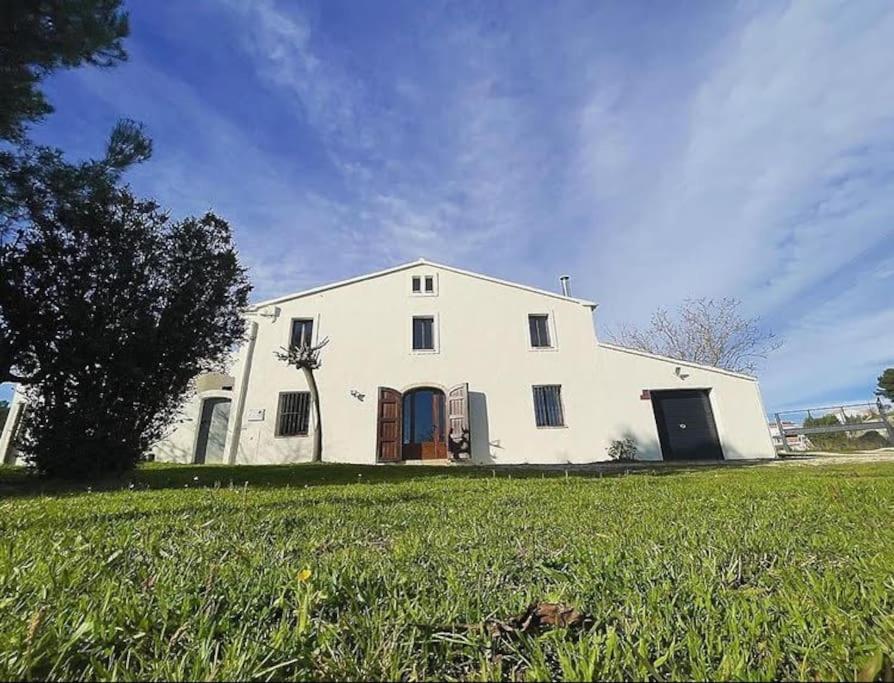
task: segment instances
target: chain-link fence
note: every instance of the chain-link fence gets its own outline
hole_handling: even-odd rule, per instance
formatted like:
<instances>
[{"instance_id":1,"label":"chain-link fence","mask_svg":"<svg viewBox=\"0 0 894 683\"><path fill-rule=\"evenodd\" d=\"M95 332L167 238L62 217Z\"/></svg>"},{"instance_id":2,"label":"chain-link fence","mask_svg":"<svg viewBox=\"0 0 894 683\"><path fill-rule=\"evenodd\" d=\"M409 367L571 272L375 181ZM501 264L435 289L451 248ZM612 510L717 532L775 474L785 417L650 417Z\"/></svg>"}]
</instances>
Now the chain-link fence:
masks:
<instances>
[{"instance_id":1,"label":"chain-link fence","mask_svg":"<svg viewBox=\"0 0 894 683\"><path fill-rule=\"evenodd\" d=\"M775 416L775 423L770 423L771 436L777 449L787 452L813 450L839 452L850 452L881 449L894 446L894 415L891 406L877 400L869 402L777 412Z\"/></svg>"}]
</instances>

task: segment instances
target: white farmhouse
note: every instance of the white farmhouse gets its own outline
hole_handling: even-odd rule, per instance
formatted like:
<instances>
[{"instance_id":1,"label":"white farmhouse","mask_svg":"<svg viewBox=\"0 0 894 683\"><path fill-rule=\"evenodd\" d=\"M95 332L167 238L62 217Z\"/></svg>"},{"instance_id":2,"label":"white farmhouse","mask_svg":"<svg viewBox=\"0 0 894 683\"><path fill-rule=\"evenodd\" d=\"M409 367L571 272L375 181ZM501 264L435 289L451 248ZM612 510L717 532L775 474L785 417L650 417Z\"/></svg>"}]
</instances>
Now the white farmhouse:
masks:
<instances>
[{"instance_id":1,"label":"white farmhouse","mask_svg":"<svg viewBox=\"0 0 894 683\"><path fill-rule=\"evenodd\" d=\"M611 442L631 438L637 446L639 460L719 460L775 457L756 379L742 374L656 356L599 342L593 328L595 303L421 260L398 267L255 304L247 310L248 339L238 352L230 375L201 376L182 416L153 451L158 461L248 464L296 463L312 459L314 410L322 411L324 461L362 464L460 460L480 464L566 464L606 460ZM289 344L317 343L329 339L322 352L322 366L316 373L321 405L313 406L303 374L276 357Z\"/></svg>"}]
</instances>

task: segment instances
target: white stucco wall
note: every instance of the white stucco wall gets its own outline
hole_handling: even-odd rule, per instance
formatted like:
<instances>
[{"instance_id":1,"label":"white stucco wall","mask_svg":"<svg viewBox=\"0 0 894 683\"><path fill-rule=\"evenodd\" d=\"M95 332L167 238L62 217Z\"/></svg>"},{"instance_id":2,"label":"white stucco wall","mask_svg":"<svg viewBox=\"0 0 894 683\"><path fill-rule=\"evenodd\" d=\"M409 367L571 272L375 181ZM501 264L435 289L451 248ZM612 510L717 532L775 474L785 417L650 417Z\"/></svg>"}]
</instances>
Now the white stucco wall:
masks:
<instances>
[{"instance_id":1,"label":"white stucco wall","mask_svg":"<svg viewBox=\"0 0 894 683\"><path fill-rule=\"evenodd\" d=\"M20 428L23 412L26 408L27 402L21 388L17 386L14 391L8 414L0 434L0 464L15 465L24 464L16 448L15 437L16 433Z\"/></svg>"},{"instance_id":2,"label":"white stucco wall","mask_svg":"<svg viewBox=\"0 0 894 683\"><path fill-rule=\"evenodd\" d=\"M311 457L312 436L276 437L274 431L279 393L307 389L302 373L275 359L275 352L288 344L292 318L314 318L314 337L330 339L322 354L323 366L317 373L322 405L325 460L372 464L376 461L377 393L379 385L403 391L415 386L435 386L446 390L465 381L469 383L473 461L484 463L586 462L599 458L593 447L599 433L594 419L598 388L593 353L594 336L591 307L559 295L551 296L469 276L421 263L397 272L280 303L278 317L251 315L258 327L241 422L235 463L277 463L306 461ZM535 426L532 390L534 384L561 384L566 427L542 429ZM436 353L416 353L411 350L411 323L413 315L434 315L438 340ZM552 317L554 350L531 350L529 345L528 314L545 312ZM411 295L410 284L412 276L436 275L438 296ZM232 374L241 378L246 354L242 352ZM261 409L266 413L263 421L248 421L248 415ZM352 395L352 391L363 394L363 401Z\"/></svg>"},{"instance_id":3,"label":"white stucco wall","mask_svg":"<svg viewBox=\"0 0 894 683\"><path fill-rule=\"evenodd\" d=\"M274 303L249 314L254 341L241 349L232 372L237 380L227 450L236 464L289 463L310 460L313 441L313 419L307 436L278 437L274 434L279 393L308 389L302 374L277 359L275 353L287 345L293 318L313 318L315 340L330 338L322 353L323 366L317 373L322 405L325 460L339 462L376 463L377 391L381 385L403 392L417 386L434 386L445 390L464 382L469 383L473 462L485 464L584 463L606 459L610 442L630 436L637 442L641 459L662 459L652 402L640 399L643 389L708 389L721 446L727 459L775 457L756 381L745 376L596 343L591 306L577 300L500 283L422 262L398 271ZM561 384L565 427L540 429L535 425L532 385ZM411 348L411 322L414 314L436 317L436 352L414 352ZM554 349L534 350L529 345L528 314L549 314ZM175 453L194 451L195 427L178 431L171 457L161 446L157 457L182 461ZM437 295L414 295L409 288L412 276L436 276ZM196 400L188 408L196 425L200 403ZM682 378L674 370L683 366Z\"/></svg>"},{"instance_id":4,"label":"white stucco wall","mask_svg":"<svg viewBox=\"0 0 894 683\"><path fill-rule=\"evenodd\" d=\"M640 460L661 460L658 431L651 401L640 398L643 390L690 389L708 389L712 409L725 460L771 458L776 456L766 424L765 413L757 381L746 376L684 362L661 358L603 343L598 345L596 357L599 384L607 389L599 397L600 409L598 419L602 427L602 453L612 440L630 437L638 444Z\"/></svg>"},{"instance_id":5,"label":"white stucco wall","mask_svg":"<svg viewBox=\"0 0 894 683\"><path fill-rule=\"evenodd\" d=\"M662 459L652 401L641 399L642 390L707 389L725 459L775 458L757 382L749 377L598 343L593 328L592 306L583 301L500 282L421 261L377 276L281 300L247 313L248 339L226 371L232 376L206 376L191 393L167 435L151 449L159 461L193 463L202 404L206 398L225 396L233 400L223 460L241 464L288 463L310 460L313 441L313 419L307 436L277 437L274 431L280 392L308 390L303 375L276 358L275 353L287 345L293 318L313 318L315 340L329 337L317 375L322 405L324 459L331 462L376 463L378 387L385 386L403 392L413 387L434 386L444 390L468 382L473 461L480 464L581 463L605 460L610 442L630 436L637 443L640 459ZM565 427L539 428L535 425L532 385L561 384ZM413 315L430 315L436 319L436 352L414 352L410 346ZM528 314L549 314L553 349L530 348ZM436 276L437 296L415 295L410 290L412 276ZM0 440L0 457L7 451L9 425Z\"/></svg>"},{"instance_id":6,"label":"white stucco wall","mask_svg":"<svg viewBox=\"0 0 894 683\"><path fill-rule=\"evenodd\" d=\"M215 389L209 389L201 392L190 391L175 419L169 427L162 439L153 445L150 450L156 461L186 464L195 462L198 431L204 399L213 398L222 398L233 399L233 391L226 391Z\"/></svg>"}]
</instances>

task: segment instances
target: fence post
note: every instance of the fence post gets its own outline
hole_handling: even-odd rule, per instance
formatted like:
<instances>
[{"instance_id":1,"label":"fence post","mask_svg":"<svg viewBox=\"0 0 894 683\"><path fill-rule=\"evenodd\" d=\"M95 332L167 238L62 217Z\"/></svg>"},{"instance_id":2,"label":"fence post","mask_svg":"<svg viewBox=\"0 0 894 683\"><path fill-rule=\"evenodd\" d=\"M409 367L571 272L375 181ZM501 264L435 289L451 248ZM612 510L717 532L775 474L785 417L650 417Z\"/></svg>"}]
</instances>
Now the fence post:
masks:
<instances>
[{"instance_id":1,"label":"fence post","mask_svg":"<svg viewBox=\"0 0 894 683\"><path fill-rule=\"evenodd\" d=\"M785 452L790 453L791 449L788 444L787 437L784 431L783 424L778 411L775 415L777 426L782 442Z\"/></svg>"},{"instance_id":2,"label":"fence post","mask_svg":"<svg viewBox=\"0 0 894 683\"><path fill-rule=\"evenodd\" d=\"M882 403L881 398L877 398L877 406L880 417L885 426L888 436L889 443L894 447L894 427L888 419Z\"/></svg>"},{"instance_id":3,"label":"fence post","mask_svg":"<svg viewBox=\"0 0 894 683\"><path fill-rule=\"evenodd\" d=\"M843 406L839 409L842 416L841 424L845 425L849 424L847 414ZM845 431L845 437L847 441L853 438L853 433L849 431Z\"/></svg>"}]
</instances>

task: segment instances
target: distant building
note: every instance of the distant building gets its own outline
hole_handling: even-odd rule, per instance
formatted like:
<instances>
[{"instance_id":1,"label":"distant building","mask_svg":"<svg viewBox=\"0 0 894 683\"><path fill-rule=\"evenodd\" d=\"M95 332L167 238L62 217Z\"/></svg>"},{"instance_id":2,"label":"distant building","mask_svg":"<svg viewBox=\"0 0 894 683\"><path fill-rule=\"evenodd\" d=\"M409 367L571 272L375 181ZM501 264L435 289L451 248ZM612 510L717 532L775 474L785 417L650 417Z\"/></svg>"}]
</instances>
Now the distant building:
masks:
<instances>
[{"instance_id":1,"label":"distant building","mask_svg":"<svg viewBox=\"0 0 894 683\"><path fill-rule=\"evenodd\" d=\"M789 448L794 451L806 451L812 448L810 441L806 435L787 435L786 438ZM783 438L776 422L768 422L768 426L774 447L778 450L784 449ZM795 423L788 421L782 421L783 429L797 427Z\"/></svg>"}]
</instances>

